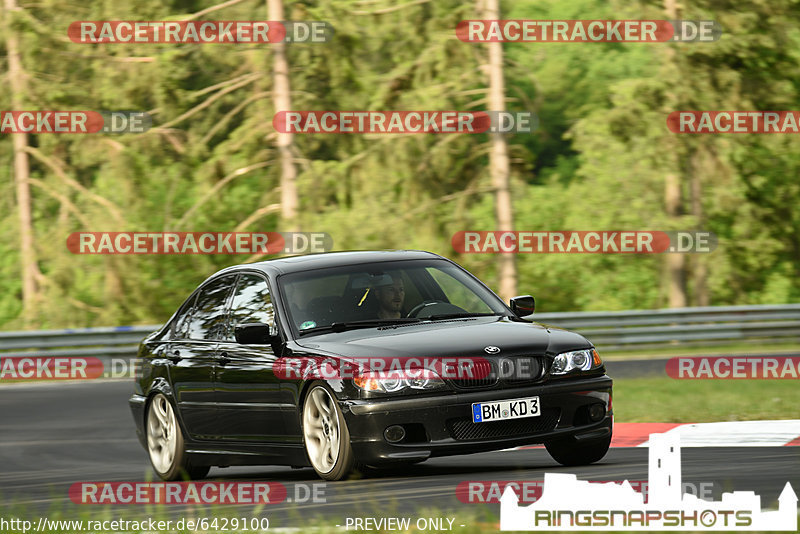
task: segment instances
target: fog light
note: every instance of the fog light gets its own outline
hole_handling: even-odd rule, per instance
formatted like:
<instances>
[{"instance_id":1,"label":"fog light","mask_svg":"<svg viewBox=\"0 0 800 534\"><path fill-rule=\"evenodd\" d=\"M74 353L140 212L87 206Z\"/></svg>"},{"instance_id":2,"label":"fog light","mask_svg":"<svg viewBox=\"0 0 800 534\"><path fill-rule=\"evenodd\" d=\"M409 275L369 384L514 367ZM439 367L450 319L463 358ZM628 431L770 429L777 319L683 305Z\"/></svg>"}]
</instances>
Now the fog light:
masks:
<instances>
[{"instance_id":1,"label":"fog light","mask_svg":"<svg viewBox=\"0 0 800 534\"><path fill-rule=\"evenodd\" d=\"M405 430L402 426L398 425L393 425L386 428L384 432L385 439L389 442L394 443L398 442L404 439L406 434Z\"/></svg>"},{"instance_id":2,"label":"fog light","mask_svg":"<svg viewBox=\"0 0 800 534\"><path fill-rule=\"evenodd\" d=\"M589 407L589 414L591 421L595 422L600 421L604 417L605 413L605 406L602 404L594 404Z\"/></svg>"}]
</instances>

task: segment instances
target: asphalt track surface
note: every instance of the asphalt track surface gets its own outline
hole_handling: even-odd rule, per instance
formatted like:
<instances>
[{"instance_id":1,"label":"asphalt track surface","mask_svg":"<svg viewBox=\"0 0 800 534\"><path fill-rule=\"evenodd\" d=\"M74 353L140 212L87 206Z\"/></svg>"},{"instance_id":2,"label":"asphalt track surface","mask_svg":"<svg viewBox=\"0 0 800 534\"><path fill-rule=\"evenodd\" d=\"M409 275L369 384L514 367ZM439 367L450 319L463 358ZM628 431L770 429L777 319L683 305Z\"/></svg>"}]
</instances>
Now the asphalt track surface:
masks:
<instances>
[{"instance_id":1,"label":"asphalt track surface","mask_svg":"<svg viewBox=\"0 0 800 534\"><path fill-rule=\"evenodd\" d=\"M148 460L136 437L127 401L133 386L129 380L9 385L0 388L0 517L10 510L24 511L25 516L41 516L56 508L69 520L73 512L84 512L87 506L71 503L67 491L74 482L153 480ZM398 472L377 473L358 480L330 483L325 486L326 503L285 503L266 505L259 515L270 517L270 527L301 527L309 517L320 517L329 525L344 524L345 517L418 517L419 510L434 507L447 513L459 525L459 517L473 517L484 506L495 516L499 515L499 504L469 504L458 501L455 490L459 482L482 480L542 480L545 472L573 473L583 480L647 481L647 448L616 448L598 464L579 468L564 468L555 463L543 449L504 451L435 459ZM762 499L762 507L776 508L776 499L788 479L795 488L800 487L800 447L683 448L683 480L697 487L713 487L713 497L718 500L722 491L755 491ZM209 480L266 481L284 483L291 498L297 484L321 483L311 469L294 470L283 467L212 468ZM117 517L142 520L144 510L138 505L115 505L111 510ZM168 515L184 516L187 511L180 506L166 506ZM235 516L247 516L253 509L248 506L235 506Z\"/></svg>"}]
</instances>

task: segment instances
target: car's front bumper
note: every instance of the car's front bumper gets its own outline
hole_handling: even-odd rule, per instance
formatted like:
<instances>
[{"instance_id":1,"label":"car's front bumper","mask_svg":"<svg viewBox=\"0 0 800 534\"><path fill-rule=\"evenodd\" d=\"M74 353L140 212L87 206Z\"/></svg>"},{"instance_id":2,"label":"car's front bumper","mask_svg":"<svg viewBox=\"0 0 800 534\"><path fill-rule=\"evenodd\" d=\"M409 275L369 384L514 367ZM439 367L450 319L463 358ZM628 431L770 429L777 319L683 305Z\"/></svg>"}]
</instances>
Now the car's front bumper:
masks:
<instances>
[{"instance_id":1,"label":"car's front bumper","mask_svg":"<svg viewBox=\"0 0 800 534\"><path fill-rule=\"evenodd\" d=\"M553 381L547 384L491 390L467 391L436 396L400 397L395 399L346 401L341 403L350 434L352 446L357 459L361 462L374 465L395 462L421 461L431 457L480 452L564 439L585 441L607 439L612 433L613 415L611 407L612 381L607 375L596 377ZM472 423L472 403L524 398L535 396L540 398L541 416L488 423ZM384 436L385 429L392 425L400 425L409 430L404 441L391 444ZM602 404L605 408L603 417L595 422L590 419L588 407L593 404Z\"/></svg>"}]
</instances>

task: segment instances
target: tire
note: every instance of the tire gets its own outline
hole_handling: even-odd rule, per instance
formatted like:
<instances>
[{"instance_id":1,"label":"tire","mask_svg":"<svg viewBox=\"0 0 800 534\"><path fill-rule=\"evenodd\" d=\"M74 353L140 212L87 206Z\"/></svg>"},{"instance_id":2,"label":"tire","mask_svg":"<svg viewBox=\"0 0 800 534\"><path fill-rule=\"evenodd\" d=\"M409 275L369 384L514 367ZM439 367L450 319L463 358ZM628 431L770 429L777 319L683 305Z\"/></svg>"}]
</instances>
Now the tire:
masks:
<instances>
[{"instance_id":1,"label":"tire","mask_svg":"<svg viewBox=\"0 0 800 534\"><path fill-rule=\"evenodd\" d=\"M158 476L163 480L168 481L188 479L202 479L208 474L210 466L192 466L186 453L183 433L174 411L172 404L164 394L158 393L153 396L148 405L145 428L147 448L152 467Z\"/></svg>"},{"instance_id":2,"label":"tire","mask_svg":"<svg viewBox=\"0 0 800 534\"><path fill-rule=\"evenodd\" d=\"M331 391L321 382L316 382L311 385L305 398L302 413L302 422L304 445L311 465L322 479L332 481L341 480L347 477L352 471L356 463L350 442L350 435L340 407Z\"/></svg>"},{"instance_id":3,"label":"tire","mask_svg":"<svg viewBox=\"0 0 800 534\"><path fill-rule=\"evenodd\" d=\"M608 451L611 441L611 435L607 438L585 442L577 442L573 439L549 442L545 444L546 449L553 459L564 466L579 466L594 463L602 459Z\"/></svg>"}]
</instances>

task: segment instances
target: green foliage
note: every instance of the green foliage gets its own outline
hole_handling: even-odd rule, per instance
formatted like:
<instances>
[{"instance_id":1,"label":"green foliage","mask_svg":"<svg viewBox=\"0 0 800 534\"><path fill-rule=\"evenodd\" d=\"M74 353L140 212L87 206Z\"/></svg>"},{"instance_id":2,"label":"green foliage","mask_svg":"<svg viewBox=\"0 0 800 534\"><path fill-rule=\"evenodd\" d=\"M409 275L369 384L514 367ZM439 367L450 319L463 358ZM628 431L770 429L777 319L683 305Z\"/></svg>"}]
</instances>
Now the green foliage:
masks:
<instances>
[{"instance_id":1,"label":"green foliage","mask_svg":"<svg viewBox=\"0 0 800 534\"><path fill-rule=\"evenodd\" d=\"M198 0L65 3L49 1L23 2L12 27L19 34L29 89L24 98L30 109L144 109L154 116L154 129L143 135L33 135L29 140L43 158L31 157L34 227L44 303L33 326L21 323L18 228L10 137L0 138L0 325L6 329L151 323L165 320L192 288L213 271L248 258L233 256L73 256L64 245L67 234L78 231L281 231L277 213L269 213L238 229L258 209L280 202L279 170L272 119L272 53L268 45L75 44L66 40L66 20L176 20L215 4ZM536 111L540 120L538 132L509 136L516 229L521 230L711 230L720 237L720 248L706 258L690 257L689 266L706 261L711 304L779 303L800 299L800 215L797 210L799 157L794 137L744 135L678 136L666 130L665 115L677 109L800 109L800 14L793 0L753 1L743 5L704 0L685 4L681 19L717 19L725 30L720 42L679 44L603 43L521 43L504 45L507 109ZM452 257L492 285L497 282L493 255L455 255L449 240L457 230L491 230L495 225L486 135L319 135L295 135L301 229L331 233L336 249L420 248ZM323 2L285 1L288 20L329 20L336 30L332 43L289 45L293 108L321 110L486 110L486 47L456 40L453 28L462 19L479 18L474 3L443 0L397 6L389 1L334 0ZM541 311L647 308L667 306L663 255L525 254L518 256L519 292L535 294ZM503 3L502 19L665 19L661 2L523 0ZM702 217L668 218L664 208L664 176L669 172L680 175L685 199L690 199L689 176L700 176ZM259 20L267 15L264 1L249 0L206 15L208 19ZM10 109L10 94L0 91L0 109Z\"/></svg>"},{"instance_id":2,"label":"green foliage","mask_svg":"<svg viewBox=\"0 0 800 534\"><path fill-rule=\"evenodd\" d=\"M615 422L648 422L693 423L723 421L770 420L785 418L788 410L790 414L799 401L796 385L792 385L792 380L680 380L668 378L640 378L636 379L619 379L614 381L614 400Z\"/></svg>"}]
</instances>

